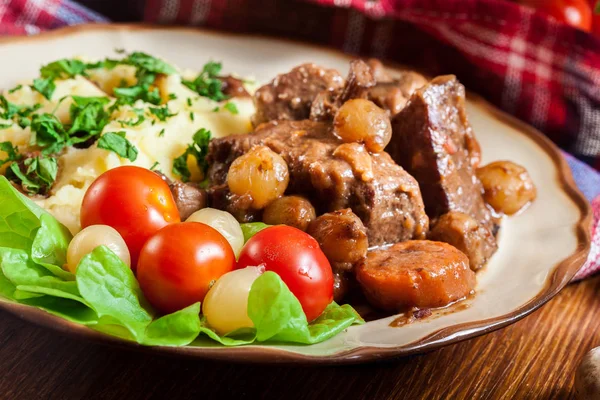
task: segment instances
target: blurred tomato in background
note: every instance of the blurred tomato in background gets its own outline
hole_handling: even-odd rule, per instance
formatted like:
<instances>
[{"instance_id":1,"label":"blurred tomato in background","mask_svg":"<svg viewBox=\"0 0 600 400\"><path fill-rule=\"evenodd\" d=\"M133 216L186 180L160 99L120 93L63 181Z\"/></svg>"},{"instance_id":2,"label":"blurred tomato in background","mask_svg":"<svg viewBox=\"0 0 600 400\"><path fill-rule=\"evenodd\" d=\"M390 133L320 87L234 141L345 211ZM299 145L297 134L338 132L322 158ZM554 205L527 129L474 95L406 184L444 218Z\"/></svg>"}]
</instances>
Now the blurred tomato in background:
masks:
<instances>
[{"instance_id":1,"label":"blurred tomato in background","mask_svg":"<svg viewBox=\"0 0 600 400\"><path fill-rule=\"evenodd\" d=\"M532 7L540 11L548 14L560 21L585 31L590 32L600 33L600 20L597 15L594 15L593 11L597 0L519 0L518 2L523 5Z\"/></svg>"}]
</instances>

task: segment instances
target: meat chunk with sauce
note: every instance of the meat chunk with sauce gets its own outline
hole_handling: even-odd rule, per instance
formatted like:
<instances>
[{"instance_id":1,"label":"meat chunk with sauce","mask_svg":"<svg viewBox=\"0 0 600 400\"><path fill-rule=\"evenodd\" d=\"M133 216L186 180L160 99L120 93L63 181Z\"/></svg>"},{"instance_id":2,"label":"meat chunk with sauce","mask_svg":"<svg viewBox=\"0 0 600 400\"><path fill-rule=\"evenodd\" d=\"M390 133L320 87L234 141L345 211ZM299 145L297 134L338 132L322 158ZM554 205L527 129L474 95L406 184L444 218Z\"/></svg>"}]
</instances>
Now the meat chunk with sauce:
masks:
<instances>
[{"instance_id":1,"label":"meat chunk with sauce","mask_svg":"<svg viewBox=\"0 0 600 400\"><path fill-rule=\"evenodd\" d=\"M199 185L195 183L185 183L177 181L173 181L163 174L156 172L168 185L170 189L174 199L182 221L186 220L193 213L207 206L207 194L205 190L199 187Z\"/></svg>"},{"instance_id":2,"label":"meat chunk with sauce","mask_svg":"<svg viewBox=\"0 0 600 400\"><path fill-rule=\"evenodd\" d=\"M348 149L339 157L333 155L342 142L331 133L331 124L307 120L302 121L275 121L259 126L255 133L218 138L211 141L207 158L209 165L209 177L215 185L225 184L229 167L234 160L255 145L264 145L283 157L289 168L290 179L286 194L296 194L307 198L319 214L349 208L362 220L366 229L370 246L424 238L428 229L428 219L424 211L421 195L417 182L391 159L387 153L370 154L372 171L365 171L364 153L357 153L360 162L348 162Z\"/></svg>"},{"instance_id":3,"label":"meat chunk with sauce","mask_svg":"<svg viewBox=\"0 0 600 400\"><path fill-rule=\"evenodd\" d=\"M467 256L449 244L425 240L401 242L387 249L370 252L365 260L357 267L356 278L370 304L377 308L390 311L403 311L413 307L422 308L442 307L468 296L474 289L476 281L474 272L469 268L469 261Z\"/></svg>"},{"instance_id":4,"label":"meat chunk with sauce","mask_svg":"<svg viewBox=\"0 0 600 400\"><path fill-rule=\"evenodd\" d=\"M254 125L274 120L303 120L309 117L312 102L319 93L324 92L335 91L343 87L344 80L337 70L328 69L309 63L296 67L286 74L278 75L273 81L257 90L254 97L256 112L253 118Z\"/></svg>"},{"instance_id":5,"label":"meat chunk with sauce","mask_svg":"<svg viewBox=\"0 0 600 400\"><path fill-rule=\"evenodd\" d=\"M494 253L497 249L497 244L494 236L492 232L484 226L479 223L472 217L463 213L455 211L452 211L441 216L434 224L428 236L429 239L444 242L450 244L467 255L470 264L470 268L475 271L483 267L488 260Z\"/></svg>"},{"instance_id":6,"label":"meat chunk with sauce","mask_svg":"<svg viewBox=\"0 0 600 400\"><path fill-rule=\"evenodd\" d=\"M475 173L475 168L480 157L479 148L466 115L464 87L452 76L442 76L434 79L429 84L415 92L407 106L392 120L393 131L392 138L386 149L397 163L406 169L419 183L427 213L432 220L452 211L457 211L467 214L488 230L493 231L495 222L482 197L482 186Z\"/></svg>"}]
</instances>

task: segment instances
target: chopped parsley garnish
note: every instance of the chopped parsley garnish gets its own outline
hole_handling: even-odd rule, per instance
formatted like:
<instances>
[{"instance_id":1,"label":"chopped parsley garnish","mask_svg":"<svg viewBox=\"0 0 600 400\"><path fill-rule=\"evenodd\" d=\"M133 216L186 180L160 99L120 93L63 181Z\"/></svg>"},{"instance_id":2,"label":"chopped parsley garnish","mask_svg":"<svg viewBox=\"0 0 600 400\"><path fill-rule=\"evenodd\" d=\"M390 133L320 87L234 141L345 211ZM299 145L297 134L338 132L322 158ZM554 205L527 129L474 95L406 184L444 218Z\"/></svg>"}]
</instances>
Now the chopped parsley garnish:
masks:
<instances>
[{"instance_id":1,"label":"chopped parsley garnish","mask_svg":"<svg viewBox=\"0 0 600 400\"><path fill-rule=\"evenodd\" d=\"M213 108L212 111L213 112L218 112L220 111L220 107L216 106L218 107Z\"/></svg>"},{"instance_id":2,"label":"chopped parsley garnish","mask_svg":"<svg viewBox=\"0 0 600 400\"><path fill-rule=\"evenodd\" d=\"M22 128L30 125L29 117L33 114L32 113L41 107L40 103L32 107L26 106L22 106L14 104L8 101L5 97L0 95L0 107L3 111L0 114L0 118L7 120L11 120L18 123ZM6 126L10 127L11 125Z\"/></svg>"},{"instance_id":3,"label":"chopped parsley garnish","mask_svg":"<svg viewBox=\"0 0 600 400\"><path fill-rule=\"evenodd\" d=\"M122 64L134 66L136 69L136 85L129 87L115 88L113 92L118 101L114 105L115 109L124 104L132 104L139 99L149 103L157 105L162 101L159 90L155 87L150 87L154 84L157 74L163 74L168 75L176 73L176 69L167 63L159 59L142 52L133 52L123 59L119 61L114 65ZM116 61L110 60L113 64Z\"/></svg>"},{"instance_id":4,"label":"chopped parsley garnish","mask_svg":"<svg viewBox=\"0 0 600 400\"><path fill-rule=\"evenodd\" d=\"M21 89L22 87L22 85L18 84L20 85L18 85L12 89L9 90L8 93L11 94Z\"/></svg>"},{"instance_id":5,"label":"chopped parsley garnish","mask_svg":"<svg viewBox=\"0 0 600 400\"><path fill-rule=\"evenodd\" d=\"M71 144L81 143L86 141L99 135L108 123L110 117L104 107L110 100L106 97L85 97L73 96L73 102L70 107L70 113L72 124L68 132Z\"/></svg>"},{"instance_id":6,"label":"chopped parsley garnish","mask_svg":"<svg viewBox=\"0 0 600 400\"><path fill-rule=\"evenodd\" d=\"M165 133L165 129L164 128L162 129L161 130L158 135L159 137L163 137Z\"/></svg>"},{"instance_id":7,"label":"chopped parsley garnish","mask_svg":"<svg viewBox=\"0 0 600 400\"><path fill-rule=\"evenodd\" d=\"M174 159L172 172L180 176L182 181L186 182L190 179L191 173L189 170L187 162L189 156L194 157L199 168L204 172L209 167L205 159L208 152L208 147L211 137L211 131L202 128L196 132L193 137L193 143L189 145L183 154Z\"/></svg>"},{"instance_id":8,"label":"chopped parsley garnish","mask_svg":"<svg viewBox=\"0 0 600 400\"><path fill-rule=\"evenodd\" d=\"M145 121L144 110L139 108L134 108L130 110L136 115L137 119L136 120L130 119L132 120L118 120L119 124L123 127L127 126L132 127L138 126L139 125Z\"/></svg>"},{"instance_id":9,"label":"chopped parsley garnish","mask_svg":"<svg viewBox=\"0 0 600 400\"><path fill-rule=\"evenodd\" d=\"M215 101L221 101L227 99L227 97L222 90L222 81L218 77L223 65L219 62L212 62L212 61L205 64L202 71L193 81L183 80L182 83L187 87L202 96Z\"/></svg>"},{"instance_id":10,"label":"chopped parsley garnish","mask_svg":"<svg viewBox=\"0 0 600 400\"><path fill-rule=\"evenodd\" d=\"M0 167L7 163L21 160L22 156L18 152L18 148L11 143L12 142L7 141L3 142L0 142L0 151L6 152L6 158L0 161Z\"/></svg>"},{"instance_id":11,"label":"chopped parsley garnish","mask_svg":"<svg viewBox=\"0 0 600 400\"><path fill-rule=\"evenodd\" d=\"M189 117L191 121L194 121L194 114L195 113L191 112L189 113Z\"/></svg>"},{"instance_id":12,"label":"chopped parsley garnish","mask_svg":"<svg viewBox=\"0 0 600 400\"><path fill-rule=\"evenodd\" d=\"M177 95L174 93L170 93L168 96L169 100L173 100L177 99Z\"/></svg>"},{"instance_id":13,"label":"chopped parsley garnish","mask_svg":"<svg viewBox=\"0 0 600 400\"><path fill-rule=\"evenodd\" d=\"M30 194L47 194L57 177L58 171L58 160L54 157L49 157L41 155L34 157L27 158L22 162L16 162L12 163L7 171L7 178L15 183L20 184L24 191Z\"/></svg>"},{"instance_id":14,"label":"chopped parsley garnish","mask_svg":"<svg viewBox=\"0 0 600 400\"><path fill-rule=\"evenodd\" d=\"M239 113L237 106L234 103L228 102L222 107L225 109L230 112L230 113L235 115Z\"/></svg>"},{"instance_id":15,"label":"chopped parsley garnish","mask_svg":"<svg viewBox=\"0 0 600 400\"><path fill-rule=\"evenodd\" d=\"M119 132L108 132L101 136L97 143L98 148L99 148L111 151L123 158L129 159L132 162L136 160L138 155L138 151L136 147L130 142L126 138L126 132L121 131Z\"/></svg>"},{"instance_id":16,"label":"chopped parsley garnish","mask_svg":"<svg viewBox=\"0 0 600 400\"><path fill-rule=\"evenodd\" d=\"M187 105L191 107L192 105L192 100L191 98L187 98L186 103L187 101Z\"/></svg>"},{"instance_id":17,"label":"chopped parsley garnish","mask_svg":"<svg viewBox=\"0 0 600 400\"><path fill-rule=\"evenodd\" d=\"M32 134L30 140L30 145L36 145L42 148L42 154L47 155L60 152L65 147L69 145L69 136L63 124L52 114L45 113L40 115L35 115L32 121L31 128Z\"/></svg>"},{"instance_id":18,"label":"chopped parsley garnish","mask_svg":"<svg viewBox=\"0 0 600 400\"><path fill-rule=\"evenodd\" d=\"M151 171L155 171L160 164L157 160L150 168Z\"/></svg>"},{"instance_id":19,"label":"chopped parsley garnish","mask_svg":"<svg viewBox=\"0 0 600 400\"><path fill-rule=\"evenodd\" d=\"M165 106L157 107L149 107L149 110L151 114L155 116L161 121L165 121L169 118L174 116L178 114L176 113L170 113L170 111L167 105L163 105Z\"/></svg>"},{"instance_id":20,"label":"chopped parsley garnish","mask_svg":"<svg viewBox=\"0 0 600 400\"><path fill-rule=\"evenodd\" d=\"M86 76L86 71L90 66L90 65L79 60L73 59L62 59L46 65L40 69L40 73L41 77L34 80L32 88L42 94L46 99L50 100L56 88L55 81L57 79L63 79L72 78L78 75L82 75Z\"/></svg>"}]
</instances>

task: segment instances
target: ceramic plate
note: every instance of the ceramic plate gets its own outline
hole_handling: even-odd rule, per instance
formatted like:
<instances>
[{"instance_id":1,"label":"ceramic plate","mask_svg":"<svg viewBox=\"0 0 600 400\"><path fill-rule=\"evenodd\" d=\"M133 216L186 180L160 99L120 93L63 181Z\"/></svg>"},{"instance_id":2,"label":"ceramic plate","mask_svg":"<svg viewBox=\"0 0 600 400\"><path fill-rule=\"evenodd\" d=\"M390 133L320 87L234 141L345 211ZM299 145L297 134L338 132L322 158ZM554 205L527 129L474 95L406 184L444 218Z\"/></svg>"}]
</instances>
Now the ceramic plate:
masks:
<instances>
[{"instance_id":1,"label":"ceramic plate","mask_svg":"<svg viewBox=\"0 0 600 400\"><path fill-rule=\"evenodd\" d=\"M568 167L555 146L532 128L500 112L475 96L469 96L469 117L483 150L483 163L505 158L526 166L538 189L538 198L525 212L505 220L502 226L498 251L484 270L478 273L477 294L458 310L396 328L389 326L393 316L350 328L345 332L325 342L309 346L250 346L225 349L205 340L186 347L152 347L147 350L198 357L255 362L352 363L419 353L492 331L514 322L535 310L554 296L567 284L585 260L589 247L590 208L575 186ZM0 82L2 88L11 87L17 80L37 76L40 65L60 58L81 55L97 58L113 55L115 48L145 51L164 58L183 68L197 69L210 59L223 61L225 72L232 72L264 82L296 65L310 61L345 72L348 67L349 56L313 46L258 37L215 33L189 29L166 29L136 26L94 25L69 28L34 37L1 39L0 44L0 59L4 60ZM68 322L37 309L1 300L1 307L33 322L89 339L135 347L142 347Z\"/></svg>"}]
</instances>

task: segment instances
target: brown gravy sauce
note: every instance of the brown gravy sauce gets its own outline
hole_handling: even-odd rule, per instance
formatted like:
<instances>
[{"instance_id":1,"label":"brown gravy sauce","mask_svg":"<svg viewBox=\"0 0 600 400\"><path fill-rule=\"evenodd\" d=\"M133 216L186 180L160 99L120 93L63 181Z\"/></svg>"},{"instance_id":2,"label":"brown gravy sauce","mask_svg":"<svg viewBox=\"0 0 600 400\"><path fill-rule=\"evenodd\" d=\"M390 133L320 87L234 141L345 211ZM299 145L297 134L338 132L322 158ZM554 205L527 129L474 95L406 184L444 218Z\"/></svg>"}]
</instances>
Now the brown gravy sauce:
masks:
<instances>
[{"instance_id":1,"label":"brown gravy sauce","mask_svg":"<svg viewBox=\"0 0 600 400\"><path fill-rule=\"evenodd\" d=\"M444 307L429 309L413 309L403 313L393 320L389 325L391 327L401 327L405 325L410 324L418 320L433 319L470 308L474 293L462 299L456 301Z\"/></svg>"}]
</instances>

